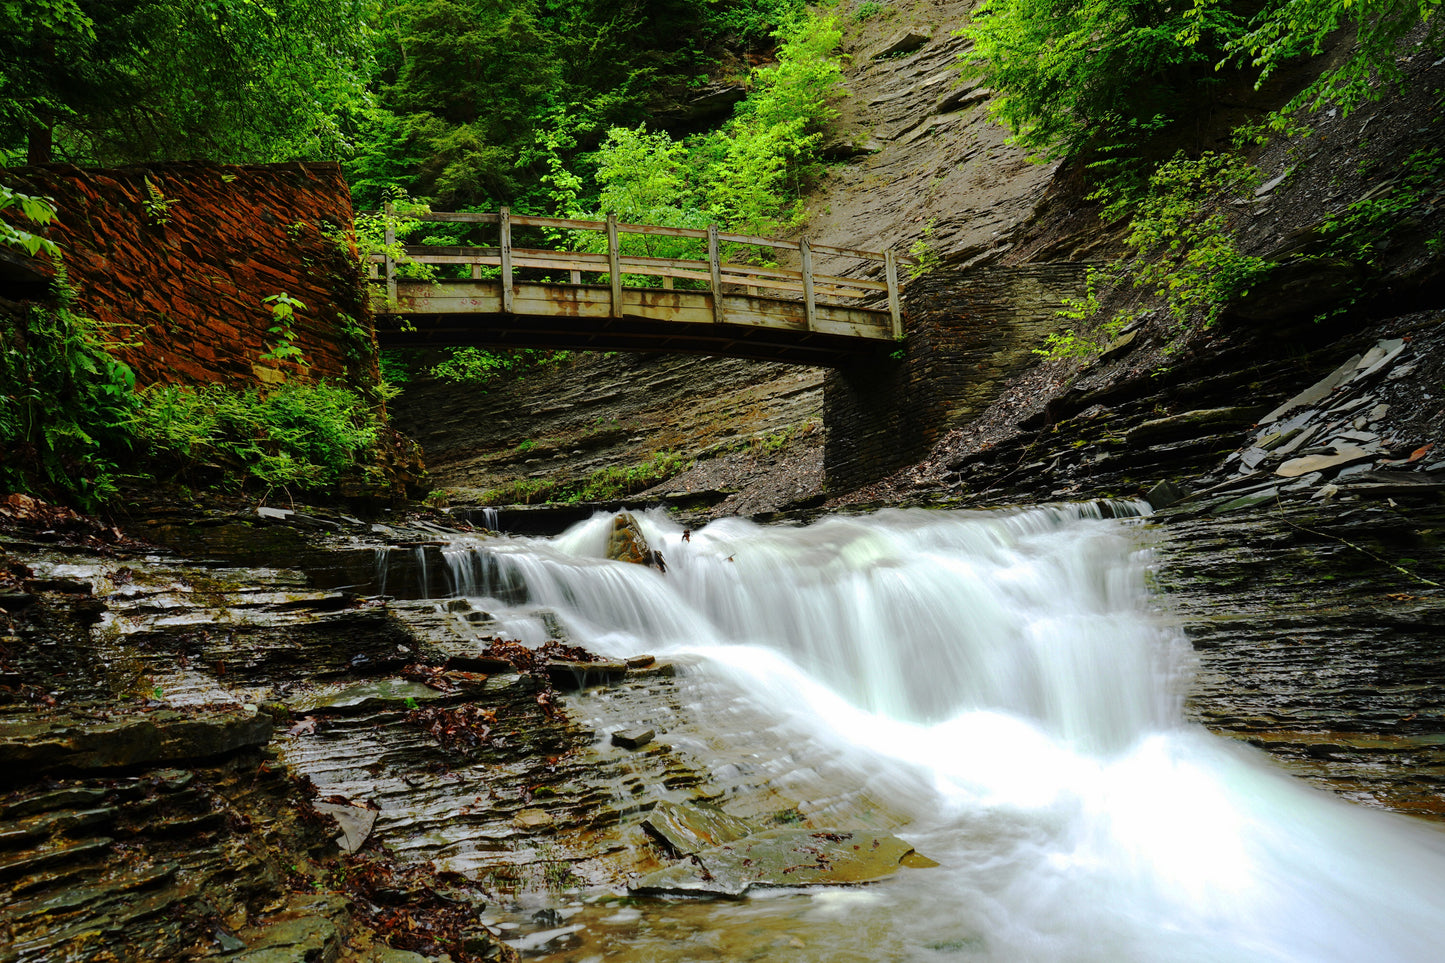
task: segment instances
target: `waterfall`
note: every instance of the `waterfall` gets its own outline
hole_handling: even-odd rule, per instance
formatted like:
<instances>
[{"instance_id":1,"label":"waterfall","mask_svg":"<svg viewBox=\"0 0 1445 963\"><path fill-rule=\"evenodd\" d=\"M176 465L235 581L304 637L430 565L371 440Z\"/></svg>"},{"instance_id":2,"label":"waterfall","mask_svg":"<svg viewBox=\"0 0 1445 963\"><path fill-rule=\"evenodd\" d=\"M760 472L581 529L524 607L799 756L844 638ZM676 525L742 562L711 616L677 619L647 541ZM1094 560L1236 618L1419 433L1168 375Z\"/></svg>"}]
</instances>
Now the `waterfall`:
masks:
<instances>
[{"instance_id":1,"label":"waterfall","mask_svg":"<svg viewBox=\"0 0 1445 963\"><path fill-rule=\"evenodd\" d=\"M1434 826L1352 806L1284 775L1263 756L1185 722L1182 707L1192 670L1192 650L1147 588L1148 538L1110 516L1128 514L1128 505L998 512L887 511L868 517L835 517L797 528L723 520L688 534L660 513L641 516L647 540L667 558L667 573L603 559L610 519L599 516L552 539L497 539L452 545L445 553L459 591L476 595L505 622L550 611L572 641L613 657L646 652L687 658L704 687L769 722L751 751L775 770L844 771L886 810L903 815L897 832L942 865L934 870L908 872L870 889L763 902L751 912L785 914L807 948L788 958L1023 961L1435 960L1445 915L1445 838ZM661 942L635 950L634 959L684 959Z\"/></svg>"}]
</instances>

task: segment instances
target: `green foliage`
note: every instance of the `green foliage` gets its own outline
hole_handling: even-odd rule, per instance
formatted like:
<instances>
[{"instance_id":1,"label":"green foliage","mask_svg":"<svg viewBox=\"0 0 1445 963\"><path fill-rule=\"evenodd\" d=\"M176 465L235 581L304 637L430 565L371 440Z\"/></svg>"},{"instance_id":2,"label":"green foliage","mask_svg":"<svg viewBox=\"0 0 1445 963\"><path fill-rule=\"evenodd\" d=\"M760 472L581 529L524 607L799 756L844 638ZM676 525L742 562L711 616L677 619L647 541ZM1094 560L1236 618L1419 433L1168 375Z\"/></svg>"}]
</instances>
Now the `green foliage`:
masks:
<instances>
[{"instance_id":1,"label":"green foliage","mask_svg":"<svg viewBox=\"0 0 1445 963\"><path fill-rule=\"evenodd\" d=\"M19 317L0 313L0 484L25 490L47 483L93 508L114 494L117 460L130 446L128 427L134 405L134 372L109 354L110 333L100 324L75 312L62 265L57 261L58 304L53 308L33 307Z\"/></svg>"},{"instance_id":2,"label":"green foliage","mask_svg":"<svg viewBox=\"0 0 1445 963\"><path fill-rule=\"evenodd\" d=\"M1445 199L1445 154L1439 147L1429 147L1415 152L1402 163L1402 168L1388 189L1355 201L1325 221L1321 231L1328 243L1326 253L1366 263L1373 263L1387 238L1398 232L1424 229L1426 247L1437 252L1445 243L1445 222L1434 214Z\"/></svg>"},{"instance_id":3,"label":"green foliage","mask_svg":"<svg viewBox=\"0 0 1445 963\"><path fill-rule=\"evenodd\" d=\"M860 5L853 15L853 19L858 22L864 22L881 14L887 9L885 5L875 0L865 0L867 1Z\"/></svg>"},{"instance_id":4,"label":"green foliage","mask_svg":"<svg viewBox=\"0 0 1445 963\"><path fill-rule=\"evenodd\" d=\"M379 201L385 188L398 184L449 209L509 204L519 210L535 210L555 161L572 168L579 154L594 150L612 127L636 128L655 104L690 85L712 63L708 51L720 42L747 43L760 39L802 5L798 0L591 0L587 3L535 0L382 0L378 50L380 107L359 111L361 150L349 165L354 191L363 207Z\"/></svg>"},{"instance_id":5,"label":"green foliage","mask_svg":"<svg viewBox=\"0 0 1445 963\"><path fill-rule=\"evenodd\" d=\"M817 155L823 129L834 115L842 71L834 52L842 37L834 19L811 16L792 18L774 34L780 43L775 64L754 72L754 90L721 130L679 143L663 132L649 132L645 126L612 129L592 159L598 190L596 209L590 210L577 201L582 180L555 167L549 175L555 202L572 215L599 217L599 212L613 211L626 221L699 228L715 221L731 231L761 235L777 233L795 225L801 213L800 195L821 168ZM626 252L687 259L701 256L701 242L675 239L631 238ZM601 249L595 236L577 238L583 249Z\"/></svg>"},{"instance_id":6,"label":"green foliage","mask_svg":"<svg viewBox=\"0 0 1445 963\"><path fill-rule=\"evenodd\" d=\"M1103 288L1117 283L1120 278L1115 264L1115 270L1107 272L1091 266L1086 273L1086 292L1083 298L1067 298L1057 316L1073 322L1072 326L1046 336L1044 349L1033 349L1035 353L1052 360L1070 359L1085 360L1100 354L1115 337L1135 318L1131 315L1120 315L1095 321L1101 311L1100 294Z\"/></svg>"},{"instance_id":7,"label":"green foliage","mask_svg":"<svg viewBox=\"0 0 1445 963\"><path fill-rule=\"evenodd\" d=\"M1260 84L1287 61L1323 52L1328 40L1348 28L1354 39L1339 64L1328 69L1274 118L1278 127L1298 108L1338 104L1347 112L1404 78L1394 56L1402 37L1437 12L1441 0L1269 0L1261 6L1229 0L1202 0L1172 5L1146 0L986 0L960 34L974 43L962 60L963 75L984 81L1002 95L990 105L995 116L1014 131L1016 142L1044 158L1108 156L1111 148L1132 148L1182 119L1207 90L1213 67L1239 63L1257 71ZM1438 46L1442 28L1435 17L1429 39Z\"/></svg>"},{"instance_id":8,"label":"green foliage","mask_svg":"<svg viewBox=\"0 0 1445 963\"><path fill-rule=\"evenodd\" d=\"M1090 269L1085 298L1067 300L1059 315L1075 323L1069 328L1048 337L1038 353L1050 358L1089 358L1101 352L1138 314L1131 313L1100 319L1102 290L1122 284L1148 289L1166 304L1170 315L1179 327L1213 324L1227 304L1242 297L1275 266L1272 262L1239 252L1227 215L1229 201L1249 193L1258 182L1258 171L1237 155L1208 152L1195 159L1179 154L1156 169L1143 192L1115 204L1132 210L1127 241L1134 254L1111 264L1103 271Z\"/></svg>"},{"instance_id":9,"label":"green foliage","mask_svg":"<svg viewBox=\"0 0 1445 963\"><path fill-rule=\"evenodd\" d=\"M17 208L21 219L40 226L53 222L57 211L47 199L22 194L0 183L0 213ZM55 257L60 255L60 248L49 240L0 216L0 247L22 250L32 256L42 253Z\"/></svg>"},{"instance_id":10,"label":"green foliage","mask_svg":"<svg viewBox=\"0 0 1445 963\"><path fill-rule=\"evenodd\" d=\"M989 106L994 116L1013 130L1016 142L1045 159L1087 155L1111 144L1131 143L1178 120L1241 23L1225 1L1203 0L1173 6L1150 0L988 0L975 11L972 23L958 32L974 44L961 60L964 76L980 80L1001 93Z\"/></svg>"},{"instance_id":11,"label":"green foliage","mask_svg":"<svg viewBox=\"0 0 1445 963\"><path fill-rule=\"evenodd\" d=\"M157 226L164 226L170 221L170 207L178 202L174 199L167 199L157 185L148 176L143 179L148 195L142 199L142 204L151 223Z\"/></svg>"},{"instance_id":12,"label":"green foliage","mask_svg":"<svg viewBox=\"0 0 1445 963\"><path fill-rule=\"evenodd\" d=\"M394 350L381 350L378 356L378 362L382 378L385 383L398 387L409 383L412 379L413 368L404 353Z\"/></svg>"},{"instance_id":13,"label":"green foliage","mask_svg":"<svg viewBox=\"0 0 1445 963\"><path fill-rule=\"evenodd\" d=\"M155 461L176 466L183 477L196 473L219 477L237 488L253 477L268 486L317 490L336 482L346 472L367 466L381 426L378 417L353 390L321 382L316 384L289 384L270 392L259 388L235 389L217 385L205 386L152 385L141 391L132 429Z\"/></svg>"},{"instance_id":14,"label":"green foliage","mask_svg":"<svg viewBox=\"0 0 1445 963\"><path fill-rule=\"evenodd\" d=\"M261 161L338 156L346 147L345 118L367 104L374 0L289 0L267 3L250 0L207 0L203 3L150 0L104 3L87 0L3 0L0 4L0 153L27 149L31 162L48 161L53 152L71 160L100 164L202 157L225 161Z\"/></svg>"},{"instance_id":15,"label":"green foliage","mask_svg":"<svg viewBox=\"0 0 1445 963\"><path fill-rule=\"evenodd\" d=\"M527 370L567 362L571 357L571 352L530 349L508 350L491 350L475 347L454 348L447 359L432 366L428 373L433 377L477 388L483 388L505 375L522 373Z\"/></svg>"},{"instance_id":16,"label":"green foliage","mask_svg":"<svg viewBox=\"0 0 1445 963\"><path fill-rule=\"evenodd\" d=\"M1442 0L1278 0L1265 6L1244 31L1230 40L1225 49L1232 57L1246 61L1259 70L1260 85L1283 64L1295 58L1322 53L1329 38L1344 28L1353 31L1353 43L1343 61L1324 72L1279 114L1282 119L1298 108L1316 109L1333 102L1346 113L1405 79L1396 59L1396 48L1403 36L1423 22L1431 20ZM1435 17L1427 39L1438 47L1441 36L1440 20Z\"/></svg>"},{"instance_id":17,"label":"green foliage","mask_svg":"<svg viewBox=\"0 0 1445 963\"><path fill-rule=\"evenodd\" d=\"M290 363L305 367L309 366L303 351L295 344L296 336L293 328L297 311L305 308L305 304L284 292L262 299L270 308L272 315L272 325L266 330L276 337L266 352L261 355L261 360L279 363Z\"/></svg>"},{"instance_id":18,"label":"green foliage","mask_svg":"<svg viewBox=\"0 0 1445 963\"><path fill-rule=\"evenodd\" d=\"M710 37L727 37L746 42L764 42L781 26L799 13L803 5L799 0L726 0L719 2L709 0L701 18L704 34Z\"/></svg>"},{"instance_id":19,"label":"green foliage","mask_svg":"<svg viewBox=\"0 0 1445 963\"><path fill-rule=\"evenodd\" d=\"M930 219L921 236L910 245L909 255L913 262L908 268L909 280L915 280L932 272L942 265L942 256L935 245L934 235L936 220Z\"/></svg>"},{"instance_id":20,"label":"green foliage","mask_svg":"<svg viewBox=\"0 0 1445 963\"><path fill-rule=\"evenodd\" d=\"M671 451L655 452L642 462L628 466L611 466L598 470L581 482L568 484L548 479L523 478L482 493L480 501L490 504L534 504L548 502L602 501L619 499L634 495L690 468L693 463L682 453Z\"/></svg>"},{"instance_id":21,"label":"green foliage","mask_svg":"<svg viewBox=\"0 0 1445 963\"><path fill-rule=\"evenodd\" d=\"M803 212L798 200L810 179L822 169L817 154L823 129L837 114L832 104L841 83L841 68L833 52L841 41L841 31L834 19L809 15L781 26L775 35L780 41L775 65L755 71L753 92L739 107L734 120L702 145L701 154L712 159L702 172L708 214L734 230L761 236L794 227Z\"/></svg>"},{"instance_id":22,"label":"green foliage","mask_svg":"<svg viewBox=\"0 0 1445 963\"><path fill-rule=\"evenodd\" d=\"M1172 316L1182 324L1197 312L1207 324L1213 322L1227 303L1248 293L1253 283L1270 270L1270 262L1238 252L1224 207L1228 200L1254 188L1258 182L1258 171L1237 155L1208 152L1193 160L1180 154L1160 166L1150 177L1150 189L1138 204L1126 242L1136 251L1131 268L1135 286L1150 286L1167 301Z\"/></svg>"}]
</instances>

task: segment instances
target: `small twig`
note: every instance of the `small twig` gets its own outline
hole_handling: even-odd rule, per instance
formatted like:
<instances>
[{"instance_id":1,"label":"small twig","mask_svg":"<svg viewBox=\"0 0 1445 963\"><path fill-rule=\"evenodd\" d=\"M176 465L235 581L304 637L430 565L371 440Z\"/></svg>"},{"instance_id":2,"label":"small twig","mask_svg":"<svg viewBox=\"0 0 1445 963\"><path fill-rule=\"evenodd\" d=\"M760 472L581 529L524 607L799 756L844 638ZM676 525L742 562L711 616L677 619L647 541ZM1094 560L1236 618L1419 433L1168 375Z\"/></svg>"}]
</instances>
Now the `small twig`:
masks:
<instances>
[{"instance_id":1,"label":"small twig","mask_svg":"<svg viewBox=\"0 0 1445 963\"><path fill-rule=\"evenodd\" d=\"M1436 588L1441 588L1442 584L1412 572L1342 537L1310 529L1295 523L1285 517L1282 502L1276 492L1276 502L1280 517L1286 524L1300 531L1323 538L1334 540L1371 558L1411 579Z\"/></svg>"}]
</instances>

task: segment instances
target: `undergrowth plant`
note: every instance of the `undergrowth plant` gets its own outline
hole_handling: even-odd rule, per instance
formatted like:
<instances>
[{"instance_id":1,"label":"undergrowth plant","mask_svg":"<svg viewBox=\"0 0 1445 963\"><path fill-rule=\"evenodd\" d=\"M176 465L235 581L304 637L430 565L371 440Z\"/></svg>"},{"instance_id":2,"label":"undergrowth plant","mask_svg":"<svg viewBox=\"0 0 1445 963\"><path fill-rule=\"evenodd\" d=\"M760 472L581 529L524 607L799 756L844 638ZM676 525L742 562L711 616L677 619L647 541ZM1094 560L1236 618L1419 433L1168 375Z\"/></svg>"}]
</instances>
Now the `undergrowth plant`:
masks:
<instances>
[{"instance_id":1,"label":"undergrowth plant","mask_svg":"<svg viewBox=\"0 0 1445 963\"><path fill-rule=\"evenodd\" d=\"M694 462L682 453L674 451L660 451L633 465L615 465L600 469L583 480L569 483L548 479L522 478L482 493L480 501L490 504L533 504L545 502L569 502L614 500L636 494L690 468Z\"/></svg>"},{"instance_id":2,"label":"undergrowth plant","mask_svg":"<svg viewBox=\"0 0 1445 963\"><path fill-rule=\"evenodd\" d=\"M116 493L118 463L131 448L130 421L135 405L134 372L109 352L117 343L110 328L78 312L62 261L55 259L55 306L33 306L18 315L0 313L0 482L12 489L31 490L45 484L74 497L90 509L98 506Z\"/></svg>"},{"instance_id":3,"label":"undergrowth plant","mask_svg":"<svg viewBox=\"0 0 1445 963\"><path fill-rule=\"evenodd\" d=\"M268 486L315 490L334 483L345 473L368 466L381 426L379 417L352 389L320 382L313 384L288 384L271 391L258 387L238 389L217 385L203 386L151 385L141 391L132 428L151 458L178 471L181 477L218 480L224 487L241 488L252 478Z\"/></svg>"},{"instance_id":4,"label":"undergrowth plant","mask_svg":"<svg viewBox=\"0 0 1445 963\"><path fill-rule=\"evenodd\" d=\"M531 370L565 363L571 359L572 352L564 350L524 349L508 349L494 350L469 346L454 349L446 359L431 366L427 372L436 378L482 390L505 375L519 375Z\"/></svg>"},{"instance_id":5,"label":"undergrowth plant","mask_svg":"<svg viewBox=\"0 0 1445 963\"><path fill-rule=\"evenodd\" d=\"M1039 353L1051 358L1089 358L1099 353L1139 315L1127 312L1101 319L1102 299L1108 290L1125 285L1148 290L1163 303L1179 330L1215 324L1226 305L1243 297L1275 266L1271 261L1241 252L1228 217L1229 201L1249 193L1258 184L1259 172L1238 154L1209 152L1192 158L1181 153L1161 165L1149 176L1147 188L1122 199L1102 189L1094 198L1131 213L1126 241L1132 254L1088 273L1085 297L1066 300L1059 315L1073 324L1048 338Z\"/></svg>"}]
</instances>

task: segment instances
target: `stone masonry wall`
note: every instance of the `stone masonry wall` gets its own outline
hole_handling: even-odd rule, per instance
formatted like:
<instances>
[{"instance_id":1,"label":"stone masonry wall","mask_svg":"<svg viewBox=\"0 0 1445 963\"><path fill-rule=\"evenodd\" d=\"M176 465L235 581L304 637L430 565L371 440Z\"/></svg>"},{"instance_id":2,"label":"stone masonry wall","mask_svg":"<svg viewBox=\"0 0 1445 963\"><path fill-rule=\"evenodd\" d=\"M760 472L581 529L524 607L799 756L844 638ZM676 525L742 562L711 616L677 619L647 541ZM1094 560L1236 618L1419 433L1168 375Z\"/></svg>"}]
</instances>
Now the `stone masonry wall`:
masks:
<instances>
[{"instance_id":1,"label":"stone masonry wall","mask_svg":"<svg viewBox=\"0 0 1445 963\"><path fill-rule=\"evenodd\" d=\"M975 417L991 404L1008 380L1037 359L1031 352L1060 327L1057 313L1064 298L1083 296L1086 264L1056 263L936 272L908 283L904 294L906 340L902 358L864 363L828 372L824 384L824 421L828 429L824 463L825 485L831 491L848 491L882 478L922 458L946 431Z\"/></svg>"},{"instance_id":2,"label":"stone masonry wall","mask_svg":"<svg viewBox=\"0 0 1445 963\"><path fill-rule=\"evenodd\" d=\"M97 170L58 165L0 170L0 180L20 192L52 198L58 210L57 222L44 232L63 248L66 271L82 312L111 325L112 336L126 344L116 353L136 371L138 382L228 383L237 385L299 377L363 384L376 378L376 350L363 280L351 238L352 210L348 188L335 164L293 164L234 166L184 163ZM277 341L271 309L262 299L283 292L303 303L293 324L295 341L310 367L261 359Z\"/></svg>"}]
</instances>

